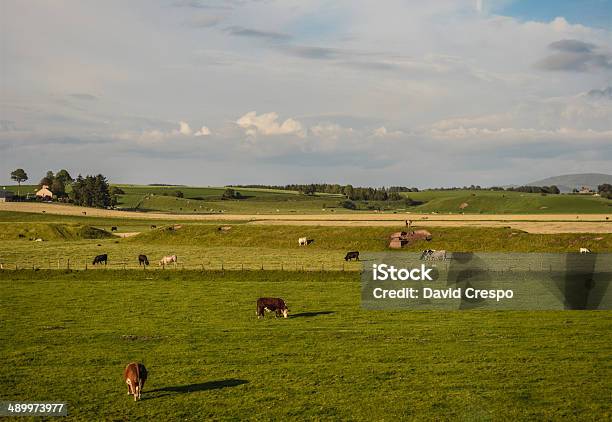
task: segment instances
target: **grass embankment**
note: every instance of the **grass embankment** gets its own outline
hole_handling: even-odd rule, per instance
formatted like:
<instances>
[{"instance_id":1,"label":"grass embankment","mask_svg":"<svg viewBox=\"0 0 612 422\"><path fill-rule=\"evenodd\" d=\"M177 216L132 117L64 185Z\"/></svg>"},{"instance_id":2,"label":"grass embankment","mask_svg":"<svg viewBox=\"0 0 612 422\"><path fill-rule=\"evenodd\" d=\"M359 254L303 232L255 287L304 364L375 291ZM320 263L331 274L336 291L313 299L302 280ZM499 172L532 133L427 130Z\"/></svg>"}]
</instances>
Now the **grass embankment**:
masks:
<instances>
[{"instance_id":1,"label":"grass embankment","mask_svg":"<svg viewBox=\"0 0 612 422\"><path fill-rule=\"evenodd\" d=\"M0 272L0 318L3 322L0 332L0 386L4 400L67 401L69 420L95 420L310 419L361 420L422 419L511 420L606 419L610 417L612 320L608 312L570 311L550 312L381 312L360 310L358 274L345 273L229 272L223 273L171 272ZM150 372L141 403L133 403L121 378L123 367L134 359L143 362ZM255 299L261 296L284 296L292 312L290 319L255 319Z\"/></svg>"},{"instance_id":2,"label":"grass embankment","mask_svg":"<svg viewBox=\"0 0 612 422\"><path fill-rule=\"evenodd\" d=\"M26 241L30 241L36 239L42 239L46 241L60 241L90 239L107 239L113 236L109 233L100 229L86 225L58 223L14 223L6 224L0 223L0 241L20 239Z\"/></svg>"},{"instance_id":3,"label":"grass embankment","mask_svg":"<svg viewBox=\"0 0 612 422\"><path fill-rule=\"evenodd\" d=\"M104 252L109 255L109 268L138 267L138 254L146 254L154 265L164 255L177 254L181 268L199 269L203 268L248 269L263 269L360 270L359 262L346 263L343 259L347 251L387 251L388 235L405 227L319 227L239 225L229 224L230 231L218 231L218 225L180 224L181 228L170 230L165 226L144 232L137 236L125 239L114 237L103 239L54 240L41 242L31 242L26 238L17 238L18 234L13 228L0 243L0 261L8 268L14 268L15 264L20 268L67 268L69 258L71 268L90 268L93 257ZM586 247L595 252L612 252L612 234L530 234L516 230L500 228L434 228L427 228L433 235L433 240L416 242L396 253L418 252L424 249L443 249L452 252L577 252L580 247ZM304 236L315 240L308 247L299 247L297 239ZM16 223L3 223L0 228L14 227Z\"/></svg>"}]
</instances>

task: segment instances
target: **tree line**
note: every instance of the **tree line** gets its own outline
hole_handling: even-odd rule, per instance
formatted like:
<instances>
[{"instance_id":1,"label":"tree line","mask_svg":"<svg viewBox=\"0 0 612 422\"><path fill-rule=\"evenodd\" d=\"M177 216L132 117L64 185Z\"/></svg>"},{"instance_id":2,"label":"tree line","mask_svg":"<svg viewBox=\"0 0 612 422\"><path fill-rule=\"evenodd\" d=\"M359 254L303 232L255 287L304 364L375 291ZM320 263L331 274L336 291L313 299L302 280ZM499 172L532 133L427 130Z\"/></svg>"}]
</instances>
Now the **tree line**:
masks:
<instances>
[{"instance_id":1,"label":"tree line","mask_svg":"<svg viewBox=\"0 0 612 422\"><path fill-rule=\"evenodd\" d=\"M394 201L403 200L402 192L419 192L418 188L414 187L393 186L388 188L383 187L379 188L365 187L354 187L351 185L330 184L325 183L321 184L299 184L277 185L235 185L234 187L284 190L297 191L306 195L312 195L319 193L342 195L351 200Z\"/></svg>"}]
</instances>

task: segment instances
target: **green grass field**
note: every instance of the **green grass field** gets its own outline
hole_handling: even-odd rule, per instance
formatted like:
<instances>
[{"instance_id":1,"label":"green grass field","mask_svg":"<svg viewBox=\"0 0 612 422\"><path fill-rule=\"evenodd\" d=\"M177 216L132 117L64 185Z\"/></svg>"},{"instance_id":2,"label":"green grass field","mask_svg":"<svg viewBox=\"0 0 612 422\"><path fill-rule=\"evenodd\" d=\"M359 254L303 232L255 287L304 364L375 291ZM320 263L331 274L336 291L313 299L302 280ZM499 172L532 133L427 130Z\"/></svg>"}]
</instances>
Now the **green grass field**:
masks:
<instances>
[{"instance_id":1,"label":"green grass field","mask_svg":"<svg viewBox=\"0 0 612 422\"><path fill-rule=\"evenodd\" d=\"M219 224L181 224L179 229L168 230L168 226L158 225L157 229L136 225L128 227L114 221L121 231L143 230L141 234L126 239L109 235L110 225L87 226L79 223L39 222L0 222L0 262L8 268L53 268L92 269L91 263L94 256L104 253L109 255L109 268L138 268L138 254L146 254L154 266L162 256L176 254L179 258L179 269L238 269L333 270L359 270L359 264L355 262L346 263L343 259L347 251L386 251L389 234L404 227L381 227L267 226L262 225L230 224L231 230L223 232L218 231ZM578 252L580 247L586 247L595 252L612 252L612 234L532 234L508 228L429 227L434 239L429 242L419 241L395 253L419 252L425 249L444 249L450 252ZM297 239L304 236L315 240L308 247L299 247ZM44 242L32 242L33 238L42 238ZM92 223L101 222L92 218Z\"/></svg>"},{"instance_id":2,"label":"green grass field","mask_svg":"<svg viewBox=\"0 0 612 422\"><path fill-rule=\"evenodd\" d=\"M358 275L353 273L224 272L127 272L0 271L1 365L2 400L67 401L70 420L290 420L294 419L371 420L416 419L509 420L610 419L612 318L609 312L571 311L549 312L399 312L365 311L360 308ZM133 403L121 378L123 367L132 360L142 361L150 371L142 401ZM255 319L255 298L268 295L285 297L291 310L290 319Z\"/></svg>"},{"instance_id":3,"label":"green grass field","mask_svg":"<svg viewBox=\"0 0 612 422\"><path fill-rule=\"evenodd\" d=\"M429 190L402 194L416 201L421 201L421 205L409 206L403 201L356 201L359 210L354 211L341 207L338 203L345 199L340 195L319 194L311 196L292 191L250 188L234 188L245 198L238 200L221 200L225 187L155 186L133 185L116 185L126 193L118 196L118 208L135 210L144 212L155 211L184 214L273 214L280 213L313 214L362 212L376 210L393 213L447 213L457 214L461 212L460 205L465 203L469 205L462 211L470 214L552 214L593 213L612 214L612 201L590 195L547 195L506 191L468 190ZM21 192L33 192L36 187L32 185L22 185ZM179 198L175 196L176 191L181 191L185 197ZM6 186L9 190L16 191L18 186Z\"/></svg>"}]
</instances>

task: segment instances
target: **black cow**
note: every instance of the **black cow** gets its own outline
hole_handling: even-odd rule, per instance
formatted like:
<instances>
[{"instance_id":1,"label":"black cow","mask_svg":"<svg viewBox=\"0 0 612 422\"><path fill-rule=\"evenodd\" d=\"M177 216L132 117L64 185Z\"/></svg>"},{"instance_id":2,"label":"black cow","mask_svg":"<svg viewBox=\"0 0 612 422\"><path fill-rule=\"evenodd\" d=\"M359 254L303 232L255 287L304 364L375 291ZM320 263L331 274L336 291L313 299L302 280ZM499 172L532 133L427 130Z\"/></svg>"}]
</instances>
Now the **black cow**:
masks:
<instances>
[{"instance_id":1,"label":"black cow","mask_svg":"<svg viewBox=\"0 0 612 422\"><path fill-rule=\"evenodd\" d=\"M112 226L111 229L112 232L117 231L117 227L116 226Z\"/></svg>"},{"instance_id":2,"label":"black cow","mask_svg":"<svg viewBox=\"0 0 612 422\"><path fill-rule=\"evenodd\" d=\"M92 265L100 264L103 262L106 266L108 258L107 254L100 254L102 255L97 255L94 259L92 263Z\"/></svg>"},{"instance_id":3,"label":"black cow","mask_svg":"<svg viewBox=\"0 0 612 422\"><path fill-rule=\"evenodd\" d=\"M151 225L150 227L151 229L155 229L158 227L155 225Z\"/></svg>"},{"instance_id":4,"label":"black cow","mask_svg":"<svg viewBox=\"0 0 612 422\"><path fill-rule=\"evenodd\" d=\"M345 261L349 261L353 259L357 259L355 260L359 261L359 252L357 251L350 251L352 252L347 252L346 256L344 258Z\"/></svg>"},{"instance_id":5,"label":"black cow","mask_svg":"<svg viewBox=\"0 0 612 422\"><path fill-rule=\"evenodd\" d=\"M148 266L149 264L149 263L148 259L146 255L140 254L138 257L139 262L139 266L141 265Z\"/></svg>"},{"instance_id":6,"label":"black cow","mask_svg":"<svg viewBox=\"0 0 612 422\"><path fill-rule=\"evenodd\" d=\"M283 315L284 318L288 318L288 314L289 310L286 305L283 299L279 298L259 298L257 301L257 309L256 313L258 318L264 317L264 312L266 311L275 312L276 317Z\"/></svg>"}]
</instances>

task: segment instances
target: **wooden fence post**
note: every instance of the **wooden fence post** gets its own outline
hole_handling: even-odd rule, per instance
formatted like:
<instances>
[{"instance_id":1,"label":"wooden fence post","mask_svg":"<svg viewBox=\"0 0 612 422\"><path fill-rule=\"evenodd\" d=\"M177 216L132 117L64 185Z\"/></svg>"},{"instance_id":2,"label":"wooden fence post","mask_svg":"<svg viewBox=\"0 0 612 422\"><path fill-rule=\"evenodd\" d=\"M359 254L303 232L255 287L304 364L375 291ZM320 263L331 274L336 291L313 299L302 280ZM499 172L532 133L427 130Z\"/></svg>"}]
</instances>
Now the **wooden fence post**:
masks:
<instances>
[{"instance_id":1,"label":"wooden fence post","mask_svg":"<svg viewBox=\"0 0 612 422\"><path fill-rule=\"evenodd\" d=\"M68 258L67 261L67 269L70 270L70 258Z\"/></svg>"}]
</instances>

